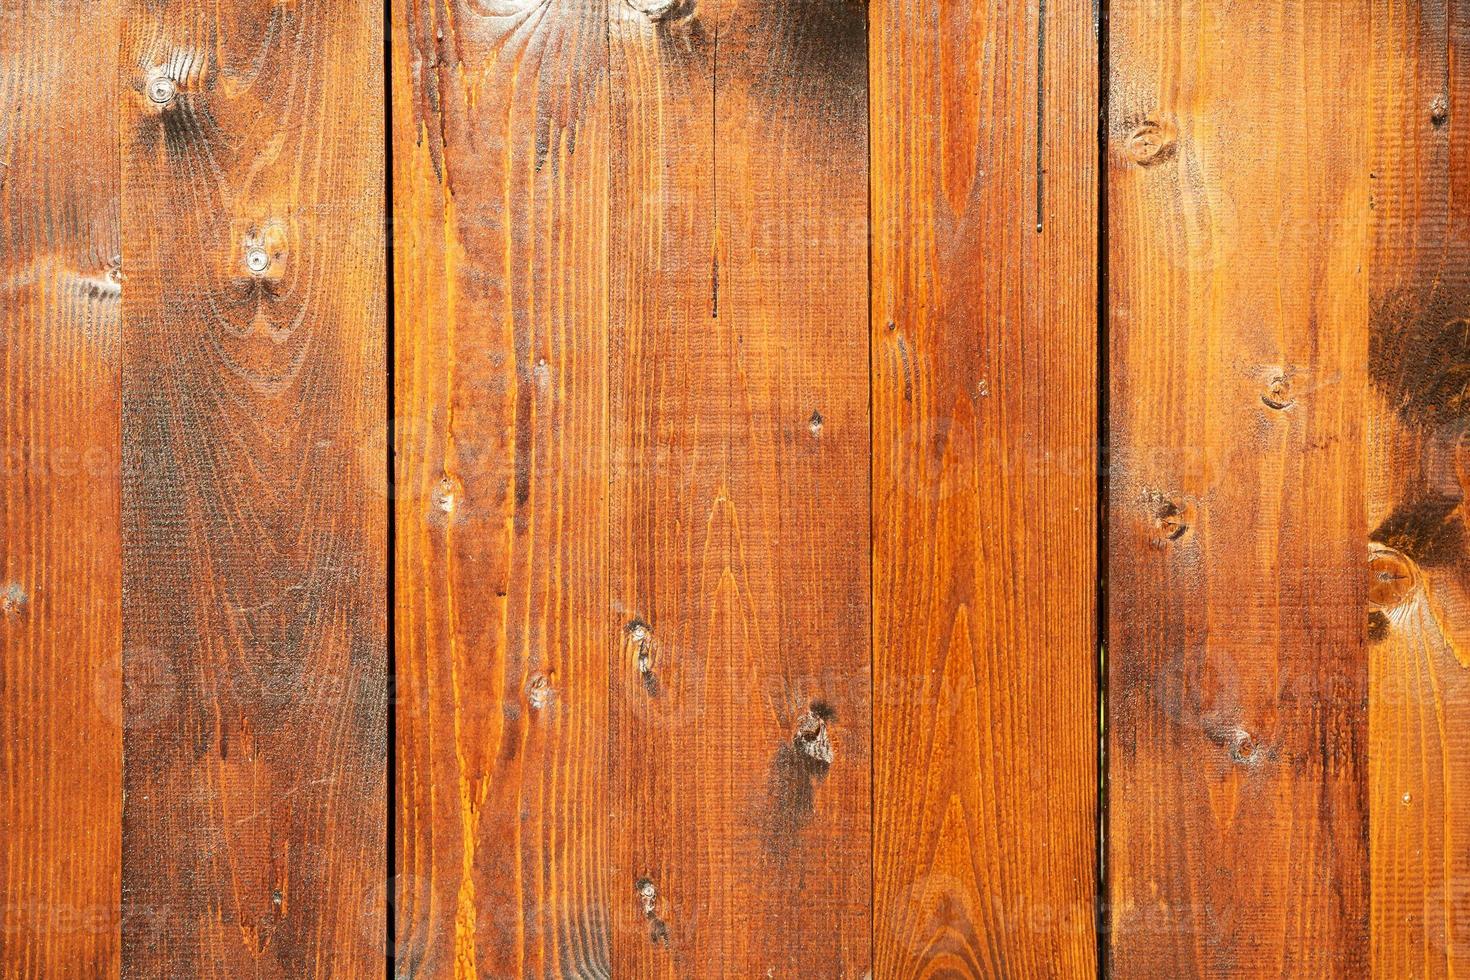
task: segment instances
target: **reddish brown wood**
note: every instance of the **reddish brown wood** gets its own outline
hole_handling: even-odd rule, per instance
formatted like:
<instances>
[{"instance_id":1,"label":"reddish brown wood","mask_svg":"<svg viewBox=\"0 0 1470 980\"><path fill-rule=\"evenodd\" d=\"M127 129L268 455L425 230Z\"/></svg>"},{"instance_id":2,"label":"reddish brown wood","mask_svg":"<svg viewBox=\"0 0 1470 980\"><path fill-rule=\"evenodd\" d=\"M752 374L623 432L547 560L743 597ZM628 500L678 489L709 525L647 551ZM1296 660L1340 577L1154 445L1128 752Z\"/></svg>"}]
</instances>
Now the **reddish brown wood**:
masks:
<instances>
[{"instance_id":1,"label":"reddish brown wood","mask_svg":"<svg viewBox=\"0 0 1470 980\"><path fill-rule=\"evenodd\" d=\"M607 731L608 657L617 639L608 601L607 264L608 203L607 10L603 0L554 0L550 3L394 0L393 29L396 275L398 763L398 970L416 977L600 977L608 974ZM632 902L632 883L624 883L618 897Z\"/></svg>"},{"instance_id":2,"label":"reddish brown wood","mask_svg":"<svg viewBox=\"0 0 1470 980\"><path fill-rule=\"evenodd\" d=\"M118 482L118 346L122 271L119 257L116 44L121 12L116 3L0 1L0 972L12 977L115 976L119 970L117 904L122 751Z\"/></svg>"},{"instance_id":3,"label":"reddish brown wood","mask_svg":"<svg viewBox=\"0 0 1470 980\"><path fill-rule=\"evenodd\" d=\"M385 377L381 13L375 6L311 0L243 4L176 0L128 4L120 70L123 153L123 555L126 799L123 826L123 974L132 977L381 977L383 972L386 791L386 501L381 492Z\"/></svg>"},{"instance_id":4,"label":"reddish brown wood","mask_svg":"<svg viewBox=\"0 0 1470 980\"><path fill-rule=\"evenodd\" d=\"M1092 7L1086 2L921 5L885 0L872 4L873 276L872 340L875 668L875 976L1085 977L1097 969L1094 917L1097 801L1096 502L1097 378L1097 62Z\"/></svg>"},{"instance_id":5,"label":"reddish brown wood","mask_svg":"<svg viewBox=\"0 0 1470 980\"><path fill-rule=\"evenodd\" d=\"M1109 153L1111 406L1108 875L1112 973L1121 977L1365 976L1368 970L1366 546L1364 430L1368 353L1368 0L1222 4L1190 0L1177 4L1121 3L1112 5Z\"/></svg>"},{"instance_id":6,"label":"reddish brown wood","mask_svg":"<svg viewBox=\"0 0 1470 980\"><path fill-rule=\"evenodd\" d=\"M865 31L861 7L836 0L781 4L743 0L623 2L611 4L613 88L611 524L612 601L622 635L612 665L615 874L610 884L614 976L863 977L870 967L867 425Z\"/></svg>"},{"instance_id":7,"label":"reddish brown wood","mask_svg":"<svg viewBox=\"0 0 1470 980\"><path fill-rule=\"evenodd\" d=\"M1376 976L1449 977L1470 968L1470 765L1470 558L1465 551L1466 430L1470 420L1464 385L1470 351L1470 218L1463 203L1470 190L1470 78L1463 67L1470 54L1470 7L1432 0L1421 3L1375 2L1372 21L1374 126L1371 146L1373 227L1367 510L1372 556L1369 603L1372 920L1372 964Z\"/></svg>"}]
</instances>

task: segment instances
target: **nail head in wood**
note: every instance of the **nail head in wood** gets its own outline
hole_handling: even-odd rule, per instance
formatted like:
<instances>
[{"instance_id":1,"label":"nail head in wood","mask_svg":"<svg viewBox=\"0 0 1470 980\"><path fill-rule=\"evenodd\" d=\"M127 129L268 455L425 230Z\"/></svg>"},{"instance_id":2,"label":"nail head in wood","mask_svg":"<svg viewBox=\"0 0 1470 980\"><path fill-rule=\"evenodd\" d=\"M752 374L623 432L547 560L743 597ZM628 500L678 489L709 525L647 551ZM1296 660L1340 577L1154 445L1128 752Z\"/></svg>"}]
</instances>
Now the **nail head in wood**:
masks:
<instances>
[{"instance_id":1,"label":"nail head in wood","mask_svg":"<svg viewBox=\"0 0 1470 980\"><path fill-rule=\"evenodd\" d=\"M167 76L156 76L147 83L147 94L150 101L157 106L167 106L173 102L177 93L177 86L173 79Z\"/></svg>"},{"instance_id":2,"label":"nail head in wood","mask_svg":"<svg viewBox=\"0 0 1470 980\"><path fill-rule=\"evenodd\" d=\"M253 246L247 249L245 260L247 268L253 274L260 275L268 269L270 264L270 256L264 248L259 246Z\"/></svg>"}]
</instances>

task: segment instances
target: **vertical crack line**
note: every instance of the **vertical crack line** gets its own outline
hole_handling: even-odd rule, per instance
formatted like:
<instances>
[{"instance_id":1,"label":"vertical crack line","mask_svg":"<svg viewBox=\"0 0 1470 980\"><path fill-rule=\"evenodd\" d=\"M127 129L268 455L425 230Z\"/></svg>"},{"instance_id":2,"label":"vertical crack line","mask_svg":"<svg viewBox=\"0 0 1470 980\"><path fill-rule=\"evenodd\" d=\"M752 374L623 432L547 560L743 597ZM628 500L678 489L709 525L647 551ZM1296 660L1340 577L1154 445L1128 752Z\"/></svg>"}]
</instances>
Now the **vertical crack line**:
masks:
<instances>
[{"instance_id":1,"label":"vertical crack line","mask_svg":"<svg viewBox=\"0 0 1470 980\"><path fill-rule=\"evenodd\" d=\"M1043 229L1045 168L1044 163L1045 119L1046 92L1045 83L1046 59L1046 24L1047 0L1038 0L1037 63L1037 95L1035 141L1036 171L1036 232L1041 233Z\"/></svg>"},{"instance_id":2,"label":"vertical crack line","mask_svg":"<svg viewBox=\"0 0 1470 980\"><path fill-rule=\"evenodd\" d=\"M711 319L719 319L720 270L718 253L720 237L718 127L718 53L720 24L715 23L712 34L711 101L710 123L711 127L712 219Z\"/></svg>"},{"instance_id":3,"label":"vertical crack line","mask_svg":"<svg viewBox=\"0 0 1470 980\"><path fill-rule=\"evenodd\" d=\"M1109 183L1108 178L1111 68L1108 0L1094 0L1094 27L1097 44L1097 254L1097 446L1096 505L1096 670L1098 743L1095 925L1097 948L1097 977L1106 979L1110 971L1110 930L1108 849L1109 837L1108 679L1109 599L1108 595L1110 462L1111 450L1110 412L1109 277Z\"/></svg>"},{"instance_id":4,"label":"vertical crack line","mask_svg":"<svg viewBox=\"0 0 1470 980\"><path fill-rule=\"evenodd\" d=\"M386 435L385 444L386 494L385 589L385 620L386 766L384 964L386 980L396 978L397 936L396 910L401 902L397 894L397 788L396 575L396 425L395 314L396 294L394 268L394 199L392 45L392 3L383 4L383 120L384 208L381 227L384 240L385 321Z\"/></svg>"},{"instance_id":5,"label":"vertical crack line","mask_svg":"<svg viewBox=\"0 0 1470 980\"><path fill-rule=\"evenodd\" d=\"M878 764L875 695L878 678L878 589L873 583L877 558L873 541L873 523L876 519L875 496L873 492L873 458L878 450L873 414L873 319L878 308L873 293L873 145L873 12L870 6L864 25L863 65L868 74L863 80L863 93L866 98L867 178L867 632L867 740L867 823L872 830L874 816L878 811ZM873 926L878 876L878 834L870 832L867 836L867 968L870 977L878 965L878 931Z\"/></svg>"},{"instance_id":6,"label":"vertical crack line","mask_svg":"<svg viewBox=\"0 0 1470 980\"><path fill-rule=\"evenodd\" d=\"M875 471L876 433L874 410L873 338L876 309L874 290L874 187L872 47L874 5L870 5L865 20L865 131L868 168L867 176L866 255L868 312L867 377L867 422L869 430L868 461L868 528L869 558L868 581L869 703L869 829L877 812L876 797L876 698L870 694L876 691L876 609L874 523L876 519L875 496ZM877 859L877 834L869 832L869 977L876 968L876 929L872 928L871 914L876 905Z\"/></svg>"}]
</instances>

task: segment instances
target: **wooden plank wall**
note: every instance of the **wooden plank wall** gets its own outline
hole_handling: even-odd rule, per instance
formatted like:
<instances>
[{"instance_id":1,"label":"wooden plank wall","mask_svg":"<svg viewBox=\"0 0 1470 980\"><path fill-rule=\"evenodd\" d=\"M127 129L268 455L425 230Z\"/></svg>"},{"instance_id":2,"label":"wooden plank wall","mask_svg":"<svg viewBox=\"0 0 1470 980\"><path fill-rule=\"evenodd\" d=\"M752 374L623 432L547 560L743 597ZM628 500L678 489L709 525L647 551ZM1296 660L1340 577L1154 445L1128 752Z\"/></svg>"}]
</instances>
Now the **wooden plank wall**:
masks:
<instances>
[{"instance_id":1,"label":"wooden plank wall","mask_svg":"<svg viewBox=\"0 0 1470 980\"><path fill-rule=\"evenodd\" d=\"M1109 553L1108 846L1110 965L1115 976L1363 976L1368 969L1366 537L1364 510L1369 192L1369 4L1366 0L1220 4L1195 0L1169 5L1132 0L1111 5L1108 165L1111 444Z\"/></svg>"},{"instance_id":2,"label":"wooden plank wall","mask_svg":"<svg viewBox=\"0 0 1470 980\"><path fill-rule=\"evenodd\" d=\"M1374 51L1371 197L1374 220L1371 267L1367 511L1373 579L1369 595L1370 752L1373 970L1377 976L1454 976L1470 966L1470 774L1470 612L1465 545L1466 430L1465 372L1470 356L1470 218L1463 203L1470 189L1470 127L1463 113L1470 104L1470 6L1441 2L1375 4L1372 25Z\"/></svg>"},{"instance_id":3,"label":"wooden plank wall","mask_svg":"<svg viewBox=\"0 0 1470 980\"><path fill-rule=\"evenodd\" d=\"M1470 300L1469 7L1455 0L1026 0L388 0L378 5L309 0L0 0L0 977L1025 977L1452 976L1470 966L1470 595L1463 542Z\"/></svg>"},{"instance_id":4,"label":"wooden plank wall","mask_svg":"<svg viewBox=\"0 0 1470 980\"><path fill-rule=\"evenodd\" d=\"M362 445L386 418L382 17L372 6L311 0L270 4L128 3L120 57L124 282L122 351L124 756L122 945L124 976L381 976L386 804L386 500L371 489L383 472L382 456L363 461Z\"/></svg>"},{"instance_id":5,"label":"wooden plank wall","mask_svg":"<svg viewBox=\"0 0 1470 980\"><path fill-rule=\"evenodd\" d=\"M119 237L116 40L122 18L117 2L50 4L4 0L0 4L0 279L0 627L0 968L8 976L106 976L118 973L118 894L122 747L119 574L118 375L122 243ZM87 154L76 152L79 130L97 141Z\"/></svg>"},{"instance_id":6,"label":"wooden plank wall","mask_svg":"<svg viewBox=\"0 0 1470 980\"><path fill-rule=\"evenodd\" d=\"M1091 976L1096 970L1097 658L1095 638L1097 381L1097 40L1091 4L923 5L881 0L872 5L873 278L872 331L875 671L875 976Z\"/></svg>"}]
</instances>

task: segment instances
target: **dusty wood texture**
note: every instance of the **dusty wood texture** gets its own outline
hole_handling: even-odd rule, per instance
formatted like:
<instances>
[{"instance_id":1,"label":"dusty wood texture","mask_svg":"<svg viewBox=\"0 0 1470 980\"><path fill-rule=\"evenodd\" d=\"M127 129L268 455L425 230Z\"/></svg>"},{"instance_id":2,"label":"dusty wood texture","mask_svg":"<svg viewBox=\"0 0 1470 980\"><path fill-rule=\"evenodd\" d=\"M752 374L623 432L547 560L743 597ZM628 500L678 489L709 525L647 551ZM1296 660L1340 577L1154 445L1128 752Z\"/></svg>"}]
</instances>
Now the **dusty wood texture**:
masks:
<instances>
[{"instance_id":1,"label":"dusty wood texture","mask_svg":"<svg viewBox=\"0 0 1470 980\"><path fill-rule=\"evenodd\" d=\"M1372 915L1373 970L1381 977L1448 977L1470 969L1470 680L1470 558L1465 549L1465 491L1470 482L1466 372L1470 359L1470 224L1464 201L1470 190L1470 79L1470 9L1461 3L1374 3L1374 117L1371 160L1373 217L1367 515L1371 544L1369 614Z\"/></svg>"},{"instance_id":2,"label":"dusty wood texture","mask_svg":"<svg viewBox=\"0 0 1470 980\"><path fill-rule=\"evenodd\" d=\"M395 0L393 14L397 419L398 915L400 972L417 977L600 977L609 973L604 846L608 655L617 640L607 626L606 417L607 38L605 0L435 3Z\"/></svg>"},{"instance_id":3,"label":"dusty wood texture","mask_svg":"<svg viewBox=\"0 0 1470 980\"><path fill-rule=\"evenodd\" d=\"M307 0L269 4L177 2L129 4L120 65L123 166L123 545L126 802L123 825L124 976L381 977L383 968L386 789L386 515L380 433L385 414L382 17L373 5Z\"/></svg>"},{"instance_id":4,"label":"dusty wood texture","mask_svg":"<svg viewBox=\"0 0 1470 980\"><path fill-rule=\"evenodd\" d=\"M0 967L7 977L108 976L118 972L118 875L122 756L118 491L119 169L115 121L117 4L93 2L66 4L5 0L0 5L0 272L0 686ZM79 132L96 144L78 154Z\"/></svg>"},{"instance_id":5,"label":"dusty wood texture","mask_svg":"<svg viewBox=\"0 0 1470 980\"><path fill-rule=\"evenodd\" d=\"M611 599L620 641L611 668L614 876L609 886L614 976L861 977L869 970L869 707L867 446L865 28L861 6L834 0L787 4L748 0L616 3L611 3L612 106Z\"/></svg>"},{"instance_id":6,"label":"dusty wood texture","mask_svg":"<svg viewBox=\"0 0 1470 980\"><path fill-rule=\"evenodd\" d=\"M1113 973L1129 977L1363 976L1368 961L1364 451L1368 341L1367 272L1369 196L1367 0L1219 4L1194 0L1170 6L1131 1L1112 5L1109 151L1111 418L1108 869Z\"/></svg>"},{"instance_id":7,"label":"dusty wood texture","mask_svg":"<svg viewBox=\"0 0 1470 980\"><path fill-rule=\"evenodd\" d=\"M872 331L875 688L875 976L1090 976L1096 969L1097 654L1095 644L1097 369L1097 63L1092 6L1079 0L980 7L881 0L872 4L873 278Z\"/></svg>"}]
</instances>

